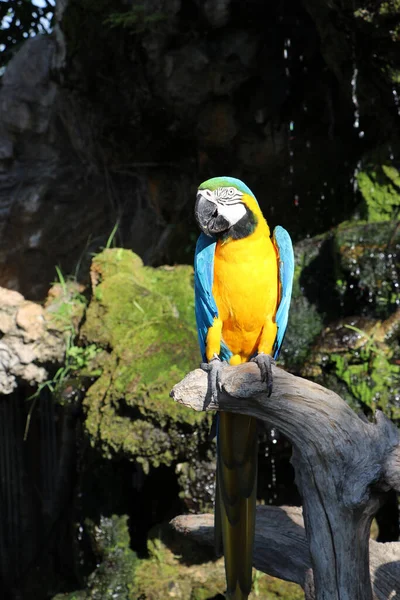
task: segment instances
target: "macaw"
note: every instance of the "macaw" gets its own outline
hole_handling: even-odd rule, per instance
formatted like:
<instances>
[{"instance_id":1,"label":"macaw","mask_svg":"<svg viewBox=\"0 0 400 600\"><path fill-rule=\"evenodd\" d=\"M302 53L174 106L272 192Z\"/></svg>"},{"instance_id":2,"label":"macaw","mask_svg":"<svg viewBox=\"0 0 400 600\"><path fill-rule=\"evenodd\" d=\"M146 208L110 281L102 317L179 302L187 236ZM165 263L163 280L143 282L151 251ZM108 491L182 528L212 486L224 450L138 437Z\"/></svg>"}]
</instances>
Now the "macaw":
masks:
<instances>
[{"instance_id":1,"label":"macaw","mask_svg":"<svg viewBox=\"0 0 400 600\"><path fill-rule=\"evenodd\" d=\"M269 227L252 192L241 180L230 177L215 177L199 185L194 214L201 231L196 247L195 260L195 308L199 342L203 359L202 368L208 372L208 384L211 397L217 397L221 370L227 363L234 365L255 360L270 395L272 388L271 365L279 353L287 325L294 270L294 259L291 239L286 230L279 226L275 227L271 240ZM233 600L246 600L251 590L254 535L255 529L257 462L258 440L256 418L220 411L217 418L217 464L215 510L215 539L218 548L222 538L227 586L227 597Z\"/></svg>"}]
</instances>

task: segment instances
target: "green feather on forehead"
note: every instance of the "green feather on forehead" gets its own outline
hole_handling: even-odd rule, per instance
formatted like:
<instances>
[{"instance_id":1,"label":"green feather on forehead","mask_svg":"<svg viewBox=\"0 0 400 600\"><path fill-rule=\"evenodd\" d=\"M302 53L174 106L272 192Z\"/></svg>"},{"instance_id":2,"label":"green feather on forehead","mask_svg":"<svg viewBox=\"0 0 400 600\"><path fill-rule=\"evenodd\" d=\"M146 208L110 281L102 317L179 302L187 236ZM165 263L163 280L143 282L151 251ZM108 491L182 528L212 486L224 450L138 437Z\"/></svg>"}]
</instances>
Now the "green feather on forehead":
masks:
<instances>
[{"instance_id":1,"label":"green feather on forehead","mask_svg":"<svg viewBox=\"0 0 400 600\"><path fill-rule=\"evenodd\" d=\"M236 178L225 176L212 178L204 182L199 186L198 190L207 189L214 191L219 188L224 187L233 187L237 189L243 193L247 194L255 198L254 194L251 191L242 181Z\"/></svg>"}]
</instances>

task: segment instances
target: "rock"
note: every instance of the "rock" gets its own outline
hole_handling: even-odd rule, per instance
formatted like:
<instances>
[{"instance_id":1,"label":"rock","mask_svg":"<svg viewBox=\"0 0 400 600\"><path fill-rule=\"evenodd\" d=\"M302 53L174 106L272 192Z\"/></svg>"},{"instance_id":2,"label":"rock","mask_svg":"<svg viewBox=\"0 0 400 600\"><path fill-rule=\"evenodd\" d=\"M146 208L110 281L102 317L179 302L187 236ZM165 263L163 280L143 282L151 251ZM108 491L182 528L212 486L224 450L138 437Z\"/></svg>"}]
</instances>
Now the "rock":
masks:
<instances>
[{"instance_id":1,"label":"rock","mask_svg":"<svg viewBox=\"0 0 400 600\"><path fill-rule=\"evenodd\" d=\"M44 312L41 306L32 302L28 302L20 307L16 315L16 325L24 331L23 335L25 341L33 341L38 339L43 333Z\"/></svg>"},{"instance_id":2,"label":"rock","mask_svg":"<svg viewBox=\"0 0 400 600\"><path fill-rule=\"evenodd\" d=\"M46 381L50 377L49 365L59 365L64 362L68 336L73 332L73 314L78 324L82 317L84 304L76 300L76 295L64 295L56 311L50 299L46 308L24 299L22 295L14 291L0 288L0 330L3 334L0 343L0 394L11 394L16 387L22 383L34 387Z\"/></svg>"},{"instance_id":3,"label":"rock","mask_svg":"<svg viewBox=\"0 0 400 600\"><path fill-rule=\"evenodd\" d=\"M68 594L57 594L52 600L103 600L110 597L116 600L132 600L136 598L132 590L135 570L138 564L137 556L130 548L130 539L128 527L128 516L113 515L108 517L101 516L98 524L88 519L85 525L89 532L97 564L96 568L89 576L86 590L79 591Z\"/></svg>"},{"instance_id":4,"label":"rock","mask_svg":"<svg viewBox=\"0 0 400 600\"><path fill-rule=\"evenodd\" d=\"M205 600L219 594L225 587L225 579L223 559L215 560L212 551L173 533L167 525L158 526L151 531L147 546L147 558L140 560L130 548L130 541L126 515L106 517L101 516L98 523L87 520L86 524L96 557L97 567L89 576L86 589L66 594L57 594L52 600L104 600L109 597L119 600L134 600L144 597L153 600L165 600L165 598L176 598L180 600ZM300 586L278 580L272 577L255 572L254 598L261 594L268 599L301 600L304 596Z\"/></svg>"},{"instance_id":5,"label":"rock","mask_svg":"<svg viewBox=\"0 0 400 600\"><path fill-rule=\"evenodd\" d=\"M216 102L208 104L200 115L198 127L199 139L203 146L222 147L229 145L237 134L238 128L235 118L234 111L232 105L225 101L216 101Z\"/></svg>"},{"instance_id":6,"label":"rock","mask_svg":"<svg viewBox=\"0 0 400 600\"><path fill-rule=\"evenodd\" d=\"M0 285L20 291L30 300L43 300L57 264L83 281L89 268L91 254L104 246L117 222L116 242L138 253L146 264L189 263L192 259L196 229L193 213L196 186L208 177L223 173L242 177L254 191L271 225L282 223L297 240L319 233L353 215L361 200L352 183L355 175L369 215L375 211L367 197L370 184L378 180L385 206L375 197L372 204L391 219L397 210L395 145L397 109L394 82L398 68L392 52L397 46L389 23L397 14L395 6L353 8L321 5L312 0L288 9L256 0L249 3L152 0L143 6L128 2L119 8L103 2L93 10L93 0L76 3L64 1L56 6L54 34L29 38L9 62L0 92ZM353 127L357 93L358 111L369 149L392 146L394 159L375 165L358 135L362 127ZM371 51L367 61L357 47ZM111 55L116 66L111 73L108 62ZM370 68L376 78L371 86Z\"/></svg>"},{"instance_id":7,"label":"rock","mask_svg":"<svg viewBox=\"0 0 400 600\"><path fill-rule=\"evenodd\" d=\"M399 297L400 255L400 232L397 221L384 221L372 223L347 222L323 235L301 242L295 246L296 269L289 324L281 356L282 363L292 371L308 378L312 378L326 387L333 389L354 407L369 414L379 407L391 418L396 420L400 418L400 399L398 393L400 382L400 356L398 343L400 327Z\"/></svg>"},{"instance_id":8,"label":"rock","mask_svg":"<svg viewBox=\"0 0 400 600\"><path fill-rule=\"evenodd\" d=\"M89 389L84 401L86 414L85 427L93 444L108 458L121 455L130 460L140 462L146 473L153 467L168 465L188 457L194 462L199 459L199 447L206 442L211 421L207 415L195 413L177 405L171 405L169 393L174 382L200 360L194 317L194 297L192 283L193 271L191 267L181 266L155 269L143 266L141 259L130 251L121 249L108 249L93 258L91 273L92 297L79 338L85 345L94 344L108 350L98 358L102 374Z\"/></svg>"},{"instance_id":9,"label":"rock","mask_svg":"<svg viewBox=\"0 0 400 600\"><path fill-rule=\"evenodd\" d=\"M197 3L200 9L202 14L207 20L210 25L214 28L219 28L224 26L228 23L230 16L230 8L231 0L218 0L213 2L212 0L197 0Z\"/></svg>"},{"instance_id":10,"label":"rock","mask_svg":"<svg viewBox=\"0 0 400 600\"><path fill-rule=\"evenodd\" d=\"M363 211L369 222L393 220L397 218L400 212L400 174L394 163L394 151L392 146L381 148L363 158L356 176L359 189L364 201Z\"/></svg>"},{"instance_id":11,"label":"rock","mask_svg":"<svg viewBox=\"0 0 400 600\"><path fill-rule=\"evenodd\" d=\"M363 317L347 317L329 325L317 339L309 356L301 371L302 376L313 379L323 385L328 383L331 389L340 390L349 404L358 410L362 409L372 416L378 408L396 422L400 420L400 397L398 392L400 384L400 370L398 345L397 341L400 328L400 309L394 315L385 321ZM388 329L393 331L392 327L397 330L397 335L387 336Z\"/></svg>"}]
</instances>

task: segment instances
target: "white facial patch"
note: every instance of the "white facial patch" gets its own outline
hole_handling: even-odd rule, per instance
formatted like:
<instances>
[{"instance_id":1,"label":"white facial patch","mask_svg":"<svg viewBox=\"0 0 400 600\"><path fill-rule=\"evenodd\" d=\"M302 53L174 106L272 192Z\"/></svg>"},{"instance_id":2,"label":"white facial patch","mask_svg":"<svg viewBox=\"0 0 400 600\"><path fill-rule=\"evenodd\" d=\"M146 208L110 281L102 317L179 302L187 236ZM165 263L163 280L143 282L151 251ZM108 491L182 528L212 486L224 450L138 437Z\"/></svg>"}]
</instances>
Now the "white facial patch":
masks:
<instances>
[{"instance_id":1,"label":"white facial patch","mask_svg":"<svg viewBox=\"0 0 400 600\"><path fill-rule=\"evenodd\" d=\"M218 203L218 214L224 217L228 221L231 226L235 225L246 213L246 209L243 203L228 204L224 204Z\"/></svg>"}]
</instances>

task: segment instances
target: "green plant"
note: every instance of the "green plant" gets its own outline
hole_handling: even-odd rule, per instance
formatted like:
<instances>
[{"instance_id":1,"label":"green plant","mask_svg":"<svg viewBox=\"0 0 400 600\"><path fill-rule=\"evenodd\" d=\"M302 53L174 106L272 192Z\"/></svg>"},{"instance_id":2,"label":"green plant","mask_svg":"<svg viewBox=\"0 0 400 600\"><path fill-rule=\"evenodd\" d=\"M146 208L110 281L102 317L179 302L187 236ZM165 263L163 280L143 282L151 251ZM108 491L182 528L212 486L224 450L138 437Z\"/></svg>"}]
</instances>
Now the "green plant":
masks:
<instances>
[{"instance_id":1,"label":"green plant","mask_svg":"<svg viewBox=\"0 0 400 600\"><path fill-rule=\"evenodd\" d=\"M377 408L381 409L391 418L395 420L400 418L400 412L394 400L400 379L400 366L393 359L393 351L384 344L379 344L374 338L374 334L370 335L364 331L352 325L345 324L345 327L356 332L367 341L344 353L331 353L329 359L334 366L334 372L337 378L345 383L352 397L366 408L373 411Z\"/></svg>"},{"instance_id":2,"label":"green plant","mask_svg":"<svg viewBox=\"0 0 400 600\"><path fill-rule=\"evenodd\" d=\"M131 8L131 10L124 12L112 13L105 20L105 24L110 26L112 28L121 27L130 30L134 33L143 33L151 28L151 26L166 20L166 15L160 12L148 13L145 4L140 4Z\"/></svg>"},{"instance_id":3,"label":"green plant","mask_svg":"<svg viewBox=\"0 0 400 600\"><path fill-rule=\"evenodd\" d=\"M65 362L56 372L52 378L41 383L35 393L29 398L32 399L39 396L41 391L45 388L48 388L50 392L55 393L62 385L67 378L78 371L81 371L89 367L90 363L102 349L93 344L83 347L75 345L74 340L75 335L71 332L67 339L65 358Z\"/></svg>"},{"instance_id":4,"label":"green plant","mask_svg":"<svg viewBox=\"0 0 400 600\"><path fill-rule=\"evenodd\" d=\"M82 317L87 302L85 297L77 291L74 282L72 286L64 276L60 267L56 266L57 279L55 283L61 287L61 296L56 301L55 310L49 314L56 326L65 336L65 356L64 363L58 368L53 376L39 384L34 394L27 398L32 402L27 416L24 435L24 440L27 440L32 415L39 397L43 390L47 389L51 394L56 395L61 391L67 379L77 373L81 373L86 370L90 371L90 375L98 375L98 372L90 368L91 363L102 350L93 343L86 346L80 346L76 344L77 332L77 324L76 320L77 306L81 312L78 322Z\"/></svg>"},{"instance_id":5,"label":"green plant","mask_svg":"<svg viewBox=\"0 0 400 600\"><path fill-rule=\"evenodd\" d=\"M361 353L362 357L369 358L372 353L383 356L385 355L383 351L375 342L372 336L371 336L364 331L357 327L349 324L343 325L348 329L352 330L359 334L360 336L366 338L367 342L361 349Z\"/></svg>"},{"instance_id":6,"label":"green plant","mask_svg":"<svg viewBox=\"0 0 400 600\"><path fill-rule=\"evenodd\" d=\"M84 370L89 367L91 362L102 349L93 344L83 347L75 345L74 340L75 335L72 331L67 338L65 357L65 361L63 365L59 367L53 377L44 381L39 384L35 393L29 396L28 400L33 400L27 416L23 440L26 441L29 430L31 418L36 405L37 400L44 389L49 390L53 395L57 395L57 392L61 390L67 378L74 374L75 372ZM98 371L92 371L90 375L96 375Z\"/></svg>"},{"instance_id":7,"label":"green plant","mask_svg":"<svg viewBox=\"0 0 400 600\"><path fill-rule=\"evenodd\" d=\"M114 226L107 240L105 247L105 249L108 249L115 246L115 240L116 234L118 230L119 226L119 221L117 221Z\"/></svg>"},{"instance_id":8,"label":"green plant","mask_svg":"<svg viewBox=\"0 0 400 600\"><path fill-rule=\"evenodd\" d=\"M62 272L60 267L57 265L56 264L55 268L59 282L65 295L67 294L67 286L65 278Z\"/></svg>"}]
</instances>

